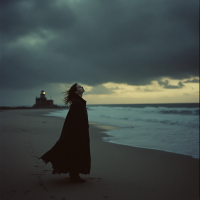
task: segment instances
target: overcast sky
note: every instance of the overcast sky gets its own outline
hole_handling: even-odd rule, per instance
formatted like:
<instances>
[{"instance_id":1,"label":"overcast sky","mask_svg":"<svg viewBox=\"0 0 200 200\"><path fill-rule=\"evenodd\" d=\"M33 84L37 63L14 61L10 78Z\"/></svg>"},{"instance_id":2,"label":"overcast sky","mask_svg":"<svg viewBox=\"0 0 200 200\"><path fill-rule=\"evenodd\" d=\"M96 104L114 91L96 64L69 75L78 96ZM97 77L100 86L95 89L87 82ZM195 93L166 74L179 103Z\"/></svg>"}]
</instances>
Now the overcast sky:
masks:
<instances>
[{"instance_id":1,"label":"overcast sky","mask_svg":"<svg viewBox=\"0 0 200 200\"><path fill-rule=\"evenodd\" d=\"M33 105L35 96L39 96L41 89L45 90L48 98L51 96L57 104L61 103L62 96L61 92L67 90L70 85L77 82L86 88L85 99L90 103L138 103L142 100L135 101L128 93L130 87L132 92L140 91L141 95L152 97L151 91L157 91L156 95L160 97L156 100L155 98L149 102L162 102L166 95L172 99L167 102L174 102L171 94L175 91L177 102L185 98L185 102L197 102L199 75L198 63L199 33L199 1L195 0L186 1L180 0L57 0L2 0L0 4L1 10L1 60L0 77L1 105L11 104L10 105L20 104ZM126 98L130 101L124 101L122 97Z\"/></svg>"}]
</instances>

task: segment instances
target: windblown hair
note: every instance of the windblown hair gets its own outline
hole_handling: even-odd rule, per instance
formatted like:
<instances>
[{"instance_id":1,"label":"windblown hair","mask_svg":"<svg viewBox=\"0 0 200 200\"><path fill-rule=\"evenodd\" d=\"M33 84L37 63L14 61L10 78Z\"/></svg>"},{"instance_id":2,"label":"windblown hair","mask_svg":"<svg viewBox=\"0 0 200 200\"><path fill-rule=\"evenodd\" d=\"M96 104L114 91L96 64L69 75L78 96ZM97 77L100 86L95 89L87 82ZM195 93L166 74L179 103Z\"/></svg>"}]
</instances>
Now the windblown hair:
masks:
<instances>
[{"instance_id":1,"label":"windblown hair","mask_svg":"<svg viewBox=\"0 0 200 200\"><path fill-rule=\"evenodd\" d=\"M64 92L63 92L65 96L64 97L64 101L63 99L65 105L70 104L71 106L74 97L75 97L76 94L75 93L77 90L77 83L76 83L72 85L68 91Z\"/></svg>"}]
</instances>

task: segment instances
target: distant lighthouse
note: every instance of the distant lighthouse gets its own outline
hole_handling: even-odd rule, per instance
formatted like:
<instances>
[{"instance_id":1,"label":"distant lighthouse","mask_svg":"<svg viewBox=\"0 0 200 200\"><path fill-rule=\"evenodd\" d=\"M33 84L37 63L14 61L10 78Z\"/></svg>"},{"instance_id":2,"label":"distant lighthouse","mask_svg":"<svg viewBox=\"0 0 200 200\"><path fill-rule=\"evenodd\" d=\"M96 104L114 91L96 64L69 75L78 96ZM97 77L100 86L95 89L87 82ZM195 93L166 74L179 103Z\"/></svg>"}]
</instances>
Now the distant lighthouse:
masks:
<instances>
[{"instance_id":1,"label":"distant lighthouse","mask_svg":"<svg viewBox=\"0 0 200 200\"><path fill-rule=\"evenodd\" d=\"M40 94L40 95L39 99L37 96L35 100L37 101L36 102L33 106L34 107L46 107L44 108L49 107L56 107L58 106L53 104L53 100L47 100L45 96L45 92L43 89Z\"/></svg>"},{"instance_id":2,"label":"distant lighthouse","mask_svg":"<svg viewBox=\"0 0 200 200\"><path fill-rule=\"evenodd\" d=\"M46 100L45 95L45 93L42 89L40 96L40 98L45 98Z\"/></svg>"}]
</instances>

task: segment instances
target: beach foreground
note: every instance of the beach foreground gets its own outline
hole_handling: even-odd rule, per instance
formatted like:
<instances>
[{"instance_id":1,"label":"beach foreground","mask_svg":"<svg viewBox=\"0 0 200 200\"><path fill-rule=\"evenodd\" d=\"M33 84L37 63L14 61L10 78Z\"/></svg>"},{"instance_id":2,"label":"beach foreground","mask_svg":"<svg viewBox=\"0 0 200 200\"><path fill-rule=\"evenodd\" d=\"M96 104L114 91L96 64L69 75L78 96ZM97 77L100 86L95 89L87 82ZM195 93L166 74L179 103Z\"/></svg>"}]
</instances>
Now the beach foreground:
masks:
<instances>
[{"instance_id":1,"label":"beach foreground","mask_svg":"<svg viewBox=\"0 0 200 200\"><path fill-rule=\"evenodd\" d=\"M59 137L63 126L64 120L63 118L44 116L42 114L52 111L52 109L32 109L30 110L16 110L0 111L0 128L1 132L0 139L1 144L0 165L0 200L44 200L48 199L59 200L78 200L87 199L96 200L100 199L123 200L199 200L199 160L191 157L167 152L132 147L108 143L102 141L101 137L106 136L104 127L93 124L90 125L91 169L91 175L79 175L87 181L83 184L73 183L69 183L69 174L53 175L50 162L46 166L39 158L55 144Z\"/></svg>"}]
</instances>

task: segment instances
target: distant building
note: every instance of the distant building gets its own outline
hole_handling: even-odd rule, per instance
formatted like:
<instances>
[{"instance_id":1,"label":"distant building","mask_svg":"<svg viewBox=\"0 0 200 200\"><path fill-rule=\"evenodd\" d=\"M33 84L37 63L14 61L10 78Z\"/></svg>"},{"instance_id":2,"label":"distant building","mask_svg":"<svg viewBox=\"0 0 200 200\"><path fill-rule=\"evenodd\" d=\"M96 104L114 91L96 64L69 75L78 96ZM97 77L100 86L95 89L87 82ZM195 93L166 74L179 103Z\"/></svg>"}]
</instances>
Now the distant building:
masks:
<instances>
[{"instance_id":1,"label":"distant building","mask_svg":"<svg viewBox=\"0 0 200 200\"><path fill-rule=\"evenodd\" d=\"M58 106L53 104L53 100L47 100L45 96L45 92L42 90L39 99L37 96L35 100L37 101L36 102L33 107L51 107Z\"/></svg>"}]
</instances>

